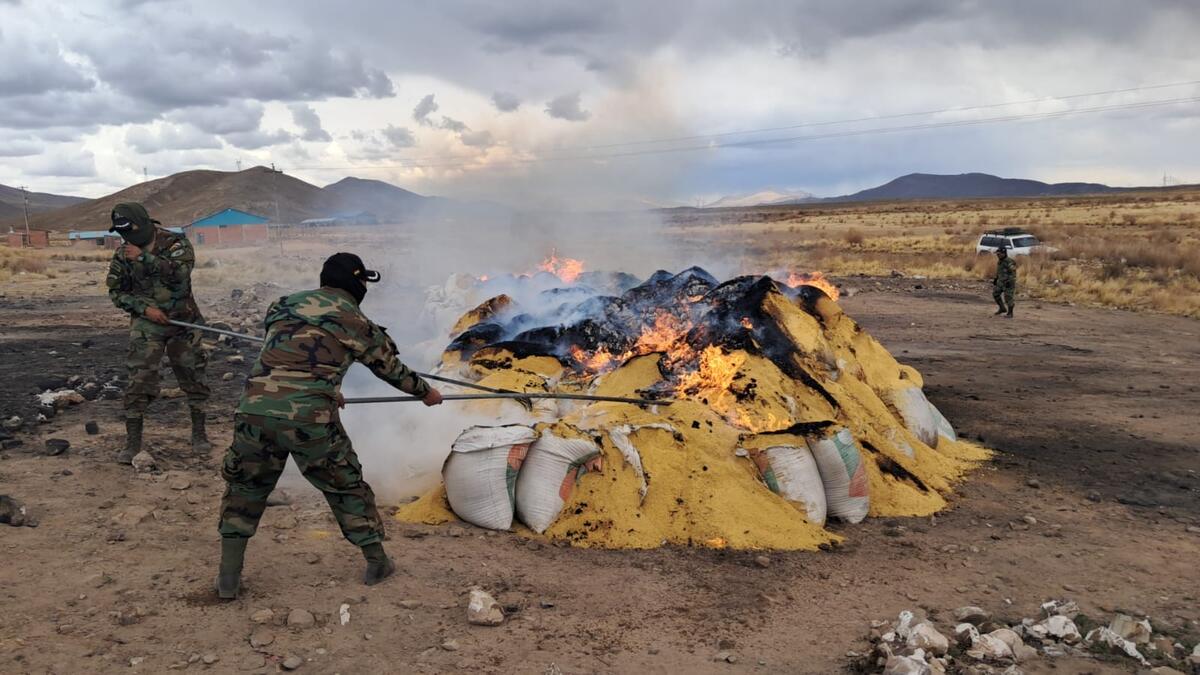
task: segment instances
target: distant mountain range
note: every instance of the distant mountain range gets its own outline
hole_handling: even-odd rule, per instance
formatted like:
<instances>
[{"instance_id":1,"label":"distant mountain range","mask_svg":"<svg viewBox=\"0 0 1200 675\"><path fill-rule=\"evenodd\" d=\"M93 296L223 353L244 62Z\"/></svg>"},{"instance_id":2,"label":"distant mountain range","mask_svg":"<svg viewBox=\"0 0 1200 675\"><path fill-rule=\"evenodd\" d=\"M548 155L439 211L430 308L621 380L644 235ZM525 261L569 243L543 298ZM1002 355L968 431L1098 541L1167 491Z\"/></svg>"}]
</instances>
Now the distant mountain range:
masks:
<instances>
[{"instance_id":1,"label":"distant mountain range","mask_svg":"<svg viewBox=\"0 0 1200 675\"><path fill-rule=\"evenodd\" d=\"M28 210L31 215L61 208L86 201L85 198L34 192L23 193L19 188L0 185L0 220L12 218L20 218L23 226L24 210L24 199L28 198Z\"/></svg>"},{"instance_id":2,"label":"distant mountain range","mask_svg":"<svg viewBox=\"0 0 1200 675\"><path fill-rule=\"evenodd\" d=\"M34 214L31 209L30 224L31 228L57 231L107 229L111 210L118 202L135 201L143 203L154 218L169 226L183 226L224 208L234 208L267 217L274 222L294 223L305 219L367 211L384 223L401 222L426 209L444 210L486 208L495 209L494 205L465 204L442 198L424 196L381 181L346 178L323 188L261 166L237 172L193 170L137 184L104 197L88 200L71 197L56 197L68 201L60 208ZM0 232L23 225L18 201L18 211L0 210Z\"/></svg>"},{"instance_id":3,"label":"distant mountain range","mask_svg":"<svg viewBox=\"0 0 1200 675\"><path fill-rule=\"evenodd\" d=\"M1150 187L1140 188L1113 187L1097 183L1072 182L1052 184L1034 180L1005 178L983 173L971 173L951 175L912 173L895 179L882 185L846 195L826 198L818 198L804 192L786 193L768 190L751 194L726 197L705 205L706 208L766 206L826 202L850 202L891 200L1035 197L1114 193L1135 190L1158 189Z\"/></svg>"}]
</instances>

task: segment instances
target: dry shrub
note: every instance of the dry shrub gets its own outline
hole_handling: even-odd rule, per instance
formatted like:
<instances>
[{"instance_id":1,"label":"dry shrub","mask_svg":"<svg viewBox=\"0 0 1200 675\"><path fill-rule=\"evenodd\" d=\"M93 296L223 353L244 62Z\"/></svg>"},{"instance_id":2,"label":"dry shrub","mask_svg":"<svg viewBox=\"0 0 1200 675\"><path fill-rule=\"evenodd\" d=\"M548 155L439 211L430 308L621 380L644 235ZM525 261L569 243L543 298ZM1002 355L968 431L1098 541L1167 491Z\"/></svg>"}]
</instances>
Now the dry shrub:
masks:
<instances>
[{"instance_id":1,"label":"dry shrub","mask_svg":"<svg viewBox=\"0 0 1200 675\"><path fill-rule=\"evenodd\" d=\"M861 230L852 227L844 233L843 238L846 243L852 246L861 246L865 240L865 236Z\"/></svg>"},{"instance_id":2,"label":"dry shrub","mask_svg":"<svg viewBox=\"0 0 1200 675\"><path fill-rule=\"evenodd\" d=\"M1101 266L1100 278L1104 280L1111 280L1120 278L1124 276L1127 269L1127 265L1124 259L1118 259L1116 260L1104 260Z\"/></svg>"},{"instance_id":3,"label":"dry shrub","mask_svg":"<svg viewBox=\"0 0 1200 675\"><path fill-rule=\"evenodd\" d=\"M1121 218L1124 224L1130 226L1136 225L1138 221L1138 217L1134 214L1123 214Z\"/></svg>"}]
</instances>

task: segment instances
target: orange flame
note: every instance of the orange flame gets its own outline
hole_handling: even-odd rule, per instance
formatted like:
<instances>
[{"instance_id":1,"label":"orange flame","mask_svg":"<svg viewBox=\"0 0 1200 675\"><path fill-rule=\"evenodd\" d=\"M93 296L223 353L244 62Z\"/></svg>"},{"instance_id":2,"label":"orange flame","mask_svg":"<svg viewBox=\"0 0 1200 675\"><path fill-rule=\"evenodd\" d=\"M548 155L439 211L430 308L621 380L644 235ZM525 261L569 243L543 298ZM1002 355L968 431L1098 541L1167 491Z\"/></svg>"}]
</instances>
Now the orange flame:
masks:
<instances>
[{"instance_id":1,"label":"orange flame","mask_svg":"<svg viewBox=\"0 0 1200 675\"><path fill-rule=\"evenodd\" d=\"M635 355L663 352L667 357L667 366L693 358L696 354L684 339L691 326L689 322L666 311L660 311L656 315L653 327L644 329L631 351Z\"/></svg>"},{"instance_id":2,"label":"orange flame","mask_svg":"<svg viewBox=\"0 0 1200 675\"><path fill-rule=\"evenodd\" d=\"M583 261L571 258L562 257L558 257L556 249L552 249L551 253L538 267L539 270L553 274L565 283L572 283L577 280L584 270L584 265Z\"/></svg>"},{"instance_id":3,"label":"orange flame","mask_svg":"<svg viewBox=\"0 0 1200 675\"><path fill-rule=\"evenodd\" d=\"M838 300L840 293L836 286L819 271L808 273L800 273L792 270L789 274L785 283L790 287L795 288L801 285L805 285L812 286L821 290L832 300Z\"/></svg>"},{"instance_id":4,"label":"orange flame","mask_svg":"<svg viewBox=\"0 0 1200 675\"><path fill-rule=\"evenodd\" d=\"M753 330L754 328L753 324L748 317L743 317L740 321L741 325L748 330Z\"/></svg>"},{"instance_id":5,"label":"orange flame","mask_svg":"<svg viewBox=\"0 0 1200 675\"><path fill-rule=\"evenodd\" d=\"M587 371L591 373L599 373L614 368L622 363L628 357L628 353L616 356L606 349L602 348L593 352L589 352L577 346L571 346L569 350L573 359L577 362Z\"/></svg>"}]
</instances>

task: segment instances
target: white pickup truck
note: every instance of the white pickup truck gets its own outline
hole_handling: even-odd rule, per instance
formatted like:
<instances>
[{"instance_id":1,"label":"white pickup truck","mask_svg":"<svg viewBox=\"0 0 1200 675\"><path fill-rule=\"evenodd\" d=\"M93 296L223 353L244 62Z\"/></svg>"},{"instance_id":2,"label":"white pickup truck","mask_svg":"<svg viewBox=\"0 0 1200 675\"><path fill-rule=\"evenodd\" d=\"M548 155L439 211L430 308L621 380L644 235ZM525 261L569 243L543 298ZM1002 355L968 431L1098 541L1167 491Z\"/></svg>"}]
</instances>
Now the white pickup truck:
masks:
<instances>
[{"instance_id":1,"label":"white pickup truck","mask_svg":"<svg viewBox=\"0 0 1200 675\"><path fill-rule=\"evenodd\" d=\"M1016 256L1029 255L1034 252L1052 252L1056 249L1044 245L1032 234L1012 228L1006 228L1005 230L988 232L981 235L976 247L976 253L994 252L1001 246L1007 247L1009 256Z\"/></svg>"}]
</instances>

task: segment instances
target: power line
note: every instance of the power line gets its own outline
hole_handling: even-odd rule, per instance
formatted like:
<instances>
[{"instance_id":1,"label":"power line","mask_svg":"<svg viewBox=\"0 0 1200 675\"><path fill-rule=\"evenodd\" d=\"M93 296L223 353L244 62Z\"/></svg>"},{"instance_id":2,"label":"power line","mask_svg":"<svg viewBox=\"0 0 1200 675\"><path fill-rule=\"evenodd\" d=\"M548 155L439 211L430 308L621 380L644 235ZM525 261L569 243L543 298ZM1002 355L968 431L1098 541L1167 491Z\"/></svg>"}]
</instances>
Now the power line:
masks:
<instances>
[{"instance_id":1,"label":"power line","mask_svg":"<svg viewBox=\"0 0 1200 675\"><path fill-rule=\"evenodd\" d=\"M1200 102L1200 96L1195 96L1076 108L1057 111L1034 113L1019 113L981 118L852 130L819 134L746 140L723 143L709 143L667 148L654 148L607 153L588 153L572 155L552 155L524 158L515 158L487 164L488 168L525 165L553 161L581 161L613 159L649 155L791 144L815 140L960 127L1024 120L1051 119L1083 114L1143 109L1188 103ZM370 165L293 167L293 171L350 170L356 171L424 168L462 168L475 164L479 158L445 156L446 161L432 162L409 160L396 164ZM927 113L907 113L891 117L913 116ZM799 128L803 124L780 128ZM990 106L977 106L969 109L980 109ZM818 124L830 125L835 122L827 122ZM695 138L710 138L708 135Z\"/></svg>"}]
</instances>

